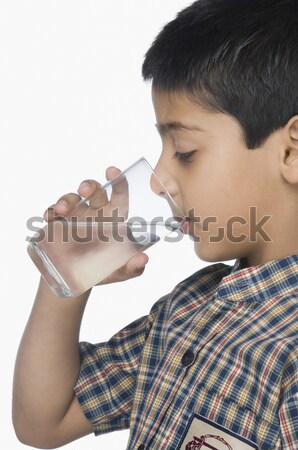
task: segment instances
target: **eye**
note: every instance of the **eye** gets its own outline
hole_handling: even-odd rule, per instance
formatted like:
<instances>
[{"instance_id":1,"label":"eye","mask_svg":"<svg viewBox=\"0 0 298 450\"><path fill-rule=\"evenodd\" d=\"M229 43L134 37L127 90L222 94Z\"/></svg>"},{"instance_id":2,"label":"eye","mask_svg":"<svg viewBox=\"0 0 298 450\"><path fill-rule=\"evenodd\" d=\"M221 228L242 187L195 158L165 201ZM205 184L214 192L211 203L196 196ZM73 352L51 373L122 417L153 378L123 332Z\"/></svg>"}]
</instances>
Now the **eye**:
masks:
<instances>
[{"instance_id":1,"label":"eye","mask_svg":"<svg viewBox=\"0 0 298 450\"><path fill-rule=\"evenodd\" d=\"M173 157L174 159L178 159L179 161L186 162L191 162L191 159L194 154L197 151L195 150L192 151L183 153L181 152L175 152L174 156Z\"/></svg>"}]
</instances>

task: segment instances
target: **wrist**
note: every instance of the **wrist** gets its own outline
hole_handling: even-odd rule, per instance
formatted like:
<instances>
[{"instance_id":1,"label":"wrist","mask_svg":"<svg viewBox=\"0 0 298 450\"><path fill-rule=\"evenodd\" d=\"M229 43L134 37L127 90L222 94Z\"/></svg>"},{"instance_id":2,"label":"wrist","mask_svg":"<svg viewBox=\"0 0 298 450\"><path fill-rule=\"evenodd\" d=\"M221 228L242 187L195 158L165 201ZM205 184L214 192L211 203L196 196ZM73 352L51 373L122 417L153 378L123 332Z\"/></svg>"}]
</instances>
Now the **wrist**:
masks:
<instances>
[{"instance_id":1,"label":"wrist","mask_svg":"<svg viewBox=\"0 0 298 450\"><path fill-rule=\"evenodd\" d=\"M45 298L50 301L57 303L57 302L66 303L71 303L75 302L79 304L84 303L86 303L90 295L92 288L91 288L85 292L76 297L72 297L64 298L57 296L42 277L40 277L40 279L37 293L37 297L40 297Z\"/></svg>"}]
</instances>

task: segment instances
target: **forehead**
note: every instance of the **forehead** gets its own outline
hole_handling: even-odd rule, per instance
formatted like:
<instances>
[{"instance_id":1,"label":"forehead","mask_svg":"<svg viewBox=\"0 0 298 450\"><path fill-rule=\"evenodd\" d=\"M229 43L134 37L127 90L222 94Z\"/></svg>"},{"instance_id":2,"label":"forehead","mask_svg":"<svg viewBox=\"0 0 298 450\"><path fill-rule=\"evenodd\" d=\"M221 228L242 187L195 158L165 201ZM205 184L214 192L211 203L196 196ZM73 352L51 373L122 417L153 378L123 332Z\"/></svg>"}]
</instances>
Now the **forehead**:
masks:
<instances>
[{"instance_id":1,"label":"forehead","mask_svg":"<svg viewBox=\"0 0 298 450\"><path fill-rule=\"evenodd\" d=\"M172 116L174 120L174 117L180 115L196 115L206 113L203 109L199 104L195 104L190 100L186 94L175 91L166 91L158 89L152 87L152 100L155 112L161 116Z\"/></svg>"},{"instance_id":2,"label":"forehead","mask_svg":"<svg viewBox=\"0 0 298 450\"><path fill-rule=\"evenodd\" d=\"M160 131L164 131L171 123L171 129L181 131L182 129L181 124L185 125L185 129L191 130L197 128L198 130L202 129L206 129L207 125L211 125L210 121L215 120L214 113L209 112L198 104L193 103L186 94L174 91L169 92L167 91L157 89L153 87L152 90L152 100L157 122L157 127Z\"/></svg>"},{"instance_id":3,"label":"forehead","mask_svg":"<svg viewBox=\"0 0 298 450\"><path fill-rule=\"evenodd\" d=\"M226 114L209 111L201 105L192 101L186 93L174 91L169 92L152 87L152 101L156 116L157 126L158 130L162 134L168 130L202 132L210 134L225 133L229 132L238 137L242 135L241 128L236 119Z\"/></svg>"}]
</instances>

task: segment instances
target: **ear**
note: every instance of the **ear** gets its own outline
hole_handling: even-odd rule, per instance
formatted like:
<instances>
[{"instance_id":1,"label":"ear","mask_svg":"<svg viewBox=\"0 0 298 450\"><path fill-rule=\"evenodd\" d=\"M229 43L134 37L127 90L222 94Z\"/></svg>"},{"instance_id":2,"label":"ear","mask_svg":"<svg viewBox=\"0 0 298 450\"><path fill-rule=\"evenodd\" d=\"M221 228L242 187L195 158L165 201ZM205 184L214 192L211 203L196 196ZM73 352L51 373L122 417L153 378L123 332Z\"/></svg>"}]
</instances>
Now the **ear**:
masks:
<instances>
[{"instance_id":1,"label":"ear","mask_svg":"<svg viewBox=\"0 0 298 450\"><path fill-rule=\"evenodd\" d=\"M289 183L298 185L298 116L293 116L284 128L283 132L283 147L281 151L281 168L282 174L285 180Z\"/></svg>"}]
</instances>

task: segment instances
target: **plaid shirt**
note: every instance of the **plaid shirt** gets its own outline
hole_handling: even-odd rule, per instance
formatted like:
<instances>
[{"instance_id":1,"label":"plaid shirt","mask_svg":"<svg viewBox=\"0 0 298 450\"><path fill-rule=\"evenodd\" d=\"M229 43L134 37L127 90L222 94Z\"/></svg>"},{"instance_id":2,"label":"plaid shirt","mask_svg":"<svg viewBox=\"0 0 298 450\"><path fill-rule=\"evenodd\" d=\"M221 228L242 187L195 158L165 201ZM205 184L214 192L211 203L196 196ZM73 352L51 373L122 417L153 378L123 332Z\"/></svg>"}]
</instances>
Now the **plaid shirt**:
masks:
<instances>
[{"instance_id":1,"label":"plaid shirt","mask_svg":"<svg viewBox=\"0 0 298 450\"><path fill-rule=\"evenodd\" d=\"M238 260L233 267L220 263L209 265L178 284L171 293L161 298L152 308L149 315L137 320L119 332L106 343L97 344L81 343L82 361L81 371L74 390L87 418L93 423L95 435L130 427L130 436L127 449L166 450L189 449L220 449L298 450L298 254L257 266L241 268Z\"/></svg>"}]
</instances>

